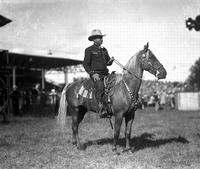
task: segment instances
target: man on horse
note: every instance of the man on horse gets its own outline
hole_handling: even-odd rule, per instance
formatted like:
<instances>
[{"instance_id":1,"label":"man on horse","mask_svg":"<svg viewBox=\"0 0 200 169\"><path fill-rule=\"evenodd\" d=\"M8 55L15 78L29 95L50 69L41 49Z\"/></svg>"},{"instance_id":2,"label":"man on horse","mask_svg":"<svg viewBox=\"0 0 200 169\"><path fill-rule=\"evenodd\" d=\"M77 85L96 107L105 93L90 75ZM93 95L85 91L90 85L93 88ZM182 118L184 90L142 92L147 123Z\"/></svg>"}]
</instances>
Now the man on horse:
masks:
<instances>
[{"instance_id":1,"label":"man on horse","mask_svg":"<svg viewBox=\"0 0 200 169\"><path fill-rule=\"evenodd\" d=\"M109 74L109 69L108 71L107 66L111 66L114 60L113 56L111 59L106 48L101 46L103 42L103 35L100 30L96 29L92 31L90 36L88 38L89 41L93 41L94 42L93 45L85 49L85 55L83 63L83 66L86 71L87 72L94 83L95 91L95 96L99 105L99 113L100 117L104 117L108 114L106 106L106 100L104 94L104 77Z\"/></svg>"}]
</instances>

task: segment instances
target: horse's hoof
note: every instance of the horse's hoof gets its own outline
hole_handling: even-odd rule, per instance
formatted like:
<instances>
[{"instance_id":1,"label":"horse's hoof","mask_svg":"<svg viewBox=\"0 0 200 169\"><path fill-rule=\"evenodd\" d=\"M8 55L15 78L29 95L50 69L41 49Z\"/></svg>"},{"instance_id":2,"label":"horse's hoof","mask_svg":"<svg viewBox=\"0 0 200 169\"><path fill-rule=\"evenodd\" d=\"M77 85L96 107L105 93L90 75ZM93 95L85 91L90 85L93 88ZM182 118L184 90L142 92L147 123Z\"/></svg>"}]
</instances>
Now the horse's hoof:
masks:
<instances>
[{"instance_id":1,"label":"horse's hoof","mask_svg":"<svg viewBox=\"0 0 200 169\"><path fill-rule=\"evenodd\" d=\"M76 141L72 141L72 145L76 145L78 143Z\"/></svg>"},{"instance_id":2,"label":"horse's hoof","mask_svg":"<svg viewBox=\"0 0 200 169\"><path fill-rule=\"evenodd\" d=\"M122 152L124 153L127 152L131 152L131 148L125 148L125 150L124 148Z\"/></svg>"},{"instance_id":3,"label":"horse's hoof","mask_svg":"<svg viewBox=\"0 0 200 169\"><path fill-rule=\"evenodd\" d=\"M134 153L138 150L136 148L132 148L130 149L131 153Z\"/></svg>"},{"instance_id":4,"label":"horse's hoof","mask_svg":"<svg viewBox=\"0 0 200 169\"><path fill-rule=\"evenodd\" d=\"M84 144L80 144L78 147L79 150L85 150L87 146Z\"/></svg>"},{"instance_id":5,"label":"horse's hoof","mask_svg":"<svg viewBox=\"0 0 200 169\"><path fill-rule=\"evenodd\" d=\"M114 152L114 156L116 156L120 155L120 154L115 147L114 149L113 147L112 151Z\"/></svg>"},{"instance_id":6,"label":"horse's hoof","mask_svg":"<svg viewBox=\"0 0 200 169\"><path fill-rule=\"evenodd\" d=\"M114 151L114 156L119 156L121 154L117 151Z\"/></svg>"}]
</instances>

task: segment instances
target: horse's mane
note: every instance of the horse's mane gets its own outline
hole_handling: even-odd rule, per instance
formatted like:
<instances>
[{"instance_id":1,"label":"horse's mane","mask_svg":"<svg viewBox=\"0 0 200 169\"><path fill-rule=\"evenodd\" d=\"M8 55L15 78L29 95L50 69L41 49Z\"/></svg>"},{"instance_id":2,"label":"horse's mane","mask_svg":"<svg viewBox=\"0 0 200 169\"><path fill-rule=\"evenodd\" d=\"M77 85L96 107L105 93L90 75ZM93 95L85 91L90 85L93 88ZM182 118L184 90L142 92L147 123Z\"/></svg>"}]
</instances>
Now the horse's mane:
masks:
<instances>
[{"instance_id":1,"label":"horse's mane","mask_svg":"<svg viewBox=\"0 0 200 169\"><path fill-rule=\"evenodd\" d=\"M137 62L138 64L138 58L140 57L137 57L141 55L141 51L139 51L130 58L125 66L126 69L131 70L135 67L136 67ZM123 73L125 73L124 71Z\"/></svg>"}]
</instances>

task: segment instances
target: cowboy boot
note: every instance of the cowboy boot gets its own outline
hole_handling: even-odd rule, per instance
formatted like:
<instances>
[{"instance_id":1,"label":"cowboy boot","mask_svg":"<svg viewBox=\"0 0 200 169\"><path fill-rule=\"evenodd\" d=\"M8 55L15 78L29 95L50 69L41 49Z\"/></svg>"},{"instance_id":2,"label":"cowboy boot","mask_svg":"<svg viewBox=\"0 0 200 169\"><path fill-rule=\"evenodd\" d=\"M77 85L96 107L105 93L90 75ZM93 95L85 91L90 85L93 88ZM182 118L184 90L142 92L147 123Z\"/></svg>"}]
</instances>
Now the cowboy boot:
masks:
<instances>
[{"instance_id":1,"label":"cowboy boot","mask_svg":"<svg viewBox=\"0 0 200 169\"><path fill-rule=\"evenodd\" d=\"M106 117L111 118L113 114L111 106L111 103L109 101L107 104L107 108L108 116Z\"/></svg>"}]
</instances>

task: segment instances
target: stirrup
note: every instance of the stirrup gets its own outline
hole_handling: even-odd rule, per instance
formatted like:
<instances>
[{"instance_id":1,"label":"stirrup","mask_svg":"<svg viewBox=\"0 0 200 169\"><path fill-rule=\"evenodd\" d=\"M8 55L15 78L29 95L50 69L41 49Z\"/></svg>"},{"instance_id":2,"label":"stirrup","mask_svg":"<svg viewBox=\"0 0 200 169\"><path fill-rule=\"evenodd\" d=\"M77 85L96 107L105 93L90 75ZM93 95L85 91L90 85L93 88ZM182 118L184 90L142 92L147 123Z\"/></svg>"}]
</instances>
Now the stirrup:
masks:
<instances>
[{"instance_id":1,"label":"stirrup","mask_svg":"<svg viewBox=\"0 0 200 169\"><path fill-rule=\"evenodd\" d=\"M112 113L111 115L108 111L104 110L100 112L99 113L99 117L102 118L111 118L112 117Z\"/></svg>"},{"instance_id":2,"label":"stirrup","mask_svg":"<svg viewBox=\"0 0 200 169\"><path fill-rule=\"evenodd\" d=\"M108 112L106 110L102 109L100 110L99 111L99 117L102 118L106 118L108 114Z\"/></svg>"},{"instance_id":3,"label":"stirrup","mask_svg":"<svg viewBox=\"0 0 200 169\"><path fill-rule=\"evenodd\" d=\"M102 118L109 118L109 116L106 112L105 114L99 114L99 117Z\"/></svg>"}]
</instances>

